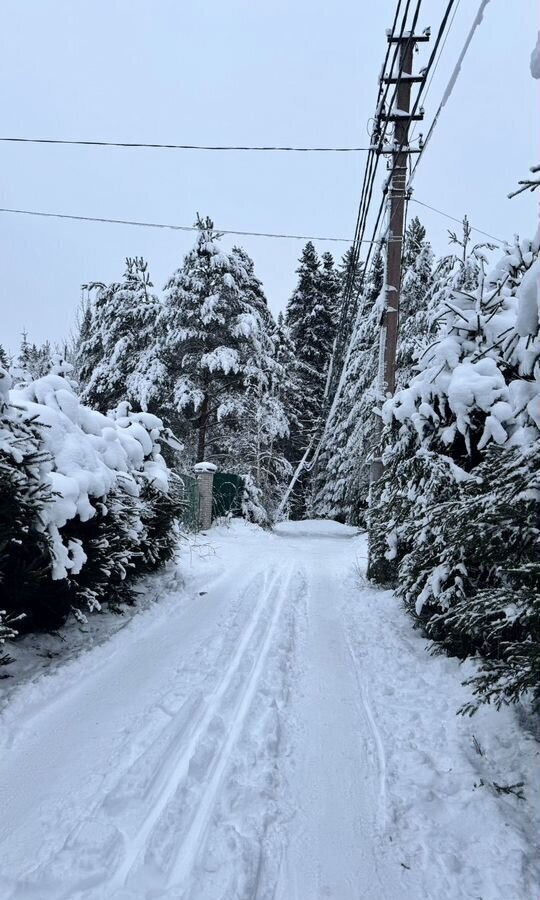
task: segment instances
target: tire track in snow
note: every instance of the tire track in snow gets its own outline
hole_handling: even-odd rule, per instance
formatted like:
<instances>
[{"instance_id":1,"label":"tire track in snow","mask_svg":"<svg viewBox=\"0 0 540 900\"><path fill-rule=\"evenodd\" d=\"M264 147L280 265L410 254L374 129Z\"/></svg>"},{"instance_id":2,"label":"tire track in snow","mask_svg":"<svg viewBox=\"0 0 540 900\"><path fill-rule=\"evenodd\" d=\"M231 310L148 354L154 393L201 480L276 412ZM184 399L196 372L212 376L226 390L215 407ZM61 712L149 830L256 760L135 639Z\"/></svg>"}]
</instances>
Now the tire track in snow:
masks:
<instances>
[{"instance_id":1,"label":"tire track in snow","mask_svg":"<svg viewBox=\"0 0 540 900\"><path fill-rule=\"evenodd\" d=\"M283 569L270 578L244 631L242 637L224 674L210 696L206 705L202 710L193 727L190 734L179 755L168 760L167 765L159 774L158 791L151 810L133 836L128 839L127 850L123 860L108 885L109 891L115 891L128 885L132 875L137 875L141 859L144 867L144 855L156 827L168 804L173 798L182 782L189 778L189 768L199 744L207 733L215 716L219 714L220 705L240 669L252 639L264 616L264 612L271 600L274 589L282 577ZM273 632L273 627L280 611L284 595L282 590L280 603L275 605L277 610L271 620L270 632ZM239 708L245 695L250 692L253 676L251 676L239 701ZM197 827L201 824L200 806L196 816ZM268 632L262 642L265 648L269 647ZM233 744L229 737L226 741L227 748ZM193 824L187 833L193 835ZM209 794L207 789L203 798ZM261 668L256 665L258 673ZM255 578L249 584L254 584ZM232 731L236 734L234 725ZM223 752L219 755L223 758Z\"/></svg>"},{"instance_id":2,"label":"tire track in snow","mask_svg":"<svg viewBox=\"0 0 540 900\"><path fill-rule=\"evenodd\" d=\"M123 861L116 869L113 879L107 882L107 896L118 887L123 886L150 838L151 833L161 814L188 770L193 749L204 734L239 668L245 652L261 620L269 599L283 571L264 568L245 579L238 592L239 600L224 627L229 629L234 621L245 614L245 598L260 592L260 599L236 636L238 643L219 680L203 698L201 688L197 688L195 698L188 698L176 712L171 713L163 709L163 697L158 703L168 720L152 742L123 769L119 777L66 839L57 856L48 859L15 885L9 896L11 900L70 900L87 895L103 897L106 877L98 862L95 872L73 878L73 872L77 872L77 859L85 850L85 828L93 828L97 822L116 830L128 849ZM156 745L165 740L166 746L155 762L155 767L146 791L136 795L137 804L147 806L150 798L151 810L132 836L121 827L121 814L115 814L115 807L122 807L123 803L117 792L129 773L154 754ZM62 864L69 857L73 858L71 877L51 878L56 863ZM228 573L229 580L239 573L235 571Z\"/></svg>"},{"instance_id":3,"label":"tire track in snow","mask_svg":"<svg viewBox=\"0 0 540 900\"><path fill-rule=\"evenodd\" d=\"M213 808L219 793L221 784L234 747L238 740L255 697L276 631L282 611L294 574L294 567L290 567L289 572L280 586L273 613L262 642L259 647L260 652L253 664L244 690L238 698L231 727L227 737L212 764L210 776L188 831L179 847L168 877L167 886L184 887L202 849L203 839L210 822Z\"/></svg>"},{"instance_id":4,"label":"tire track in snow","mask_svg":"<svg viewBox=\"0 0 540 900\"><path fill-rule=\"evenodd\" d=\"M386 756L381 735L373 714L369 697L369 690L365 679L360 676L359 664L353 648L350 636L344 626L343 632L358 686L361 703L376 751L379 774L379 790L380 826L383 831L386 825L387 802L386 789Z\"/></svg>"}]
</instances>

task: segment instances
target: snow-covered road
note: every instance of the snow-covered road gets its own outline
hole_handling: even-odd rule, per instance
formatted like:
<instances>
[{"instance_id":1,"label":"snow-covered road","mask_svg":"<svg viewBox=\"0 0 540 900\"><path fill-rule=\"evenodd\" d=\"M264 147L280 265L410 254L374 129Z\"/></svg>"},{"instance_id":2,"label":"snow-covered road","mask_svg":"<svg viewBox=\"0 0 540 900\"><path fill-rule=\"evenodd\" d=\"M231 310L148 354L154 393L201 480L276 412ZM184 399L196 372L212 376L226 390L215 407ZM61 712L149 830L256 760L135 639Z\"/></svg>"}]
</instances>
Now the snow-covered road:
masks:
<instances>
[{"instance_id":1,"label":"snow-covered road","mask_svg":"<svg viewBox=\"0 0 540 900\"><path fill-rule=\"evenodd\" d=\"M481 710L472 720L454 715L468 694L460 684L463 674L454 660L430 657L393 596L362 583L366 552L364 537L336 523L289 523L271 534L238 522L216 529L183 554L177 570L161 578L163 600L137 615L108 641L16 691L1 717L0 808L0 899L5 900L377 900L538 900L540 881L534 846L538 823L539 755L534 737L516 726L514 711ZM523 782L526 800L498 793L494 785Z\"/></svg>"}]
</instances>

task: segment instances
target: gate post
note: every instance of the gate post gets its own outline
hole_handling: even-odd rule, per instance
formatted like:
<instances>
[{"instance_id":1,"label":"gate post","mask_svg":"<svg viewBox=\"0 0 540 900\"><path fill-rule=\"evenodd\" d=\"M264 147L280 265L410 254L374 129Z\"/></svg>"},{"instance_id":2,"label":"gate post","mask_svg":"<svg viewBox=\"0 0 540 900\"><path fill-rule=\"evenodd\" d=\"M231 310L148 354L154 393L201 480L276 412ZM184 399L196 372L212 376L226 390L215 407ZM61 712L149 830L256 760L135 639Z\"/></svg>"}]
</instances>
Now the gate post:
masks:
<instances>
[{"instance_id":1,"label":"gate post","mask_svg":"<svg viewBox=\"0 0 540 900\"><path fill-rule=\"evenodd\" d=\"M213 484L214 474L217 470L217 466L211 463L205 462L201 462L194 465L194 469L199 485L199 526L201 530L206 530L211 526L212 520L213 490Z\"/></svg>"}]
</instances>

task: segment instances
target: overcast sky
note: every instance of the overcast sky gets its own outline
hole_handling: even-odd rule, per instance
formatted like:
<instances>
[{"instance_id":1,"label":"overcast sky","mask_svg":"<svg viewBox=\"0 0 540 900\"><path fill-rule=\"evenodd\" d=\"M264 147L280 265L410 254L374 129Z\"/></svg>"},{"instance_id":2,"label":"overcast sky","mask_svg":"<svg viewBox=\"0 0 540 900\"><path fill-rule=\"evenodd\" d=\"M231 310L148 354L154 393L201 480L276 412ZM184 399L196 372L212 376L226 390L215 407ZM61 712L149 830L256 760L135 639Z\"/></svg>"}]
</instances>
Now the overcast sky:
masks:
<instances>
[{"instance_id":1,"label":"overcast sky","mask_svg":"<svg viewBox=\"0 0 540 900\"><path fill-rule=\"evenodd\" d=\"M322 0L204 0L3 0L0 15L0 135L94 140L226 144L365 145L394 1ZM1 206L66 213L192 225L198 210L223 228L347 237L353 234L365 155L361 154L229 154L0 144ZM539 156L539 92L528 71L538 25L538 0L491 0L466 58L458 81L418 171L414 196L459 218L465 211L473 223L502 239L535 232L535 198L528 193L510 201L505 196ZM33 341L61 340L73 322L83 281L120 279L126 255L144 255L158 291L194 240L192 234L0 214L3 309L0 342L13 351L24 327ZM274 312L283 307L293 287L301 242L246 237L241 242L252 256ZM476 12L479 0L462 0L425 105L429 125ZM424 222L437 252L445 251L448 220L411 204ZM424 0L419 26L437 28L447 0ZM423 45L414 66L425 65L429 45ZM347 247L337 243L329 248L339 256Z\"/></svg>"}]
</instances>

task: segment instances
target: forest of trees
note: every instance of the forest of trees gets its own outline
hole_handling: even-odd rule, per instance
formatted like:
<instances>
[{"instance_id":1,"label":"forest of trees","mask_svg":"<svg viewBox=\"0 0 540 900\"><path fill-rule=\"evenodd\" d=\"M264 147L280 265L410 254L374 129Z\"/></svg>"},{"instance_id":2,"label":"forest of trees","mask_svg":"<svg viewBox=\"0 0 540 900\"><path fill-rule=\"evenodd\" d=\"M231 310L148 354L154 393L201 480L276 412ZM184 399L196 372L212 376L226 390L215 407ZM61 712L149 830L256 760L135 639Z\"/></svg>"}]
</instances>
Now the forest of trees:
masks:
<instances>
[{"instance_id":1,"label":"forest of trees","mask_svg":"<svg viewBox=\"0 0 540 900\"><path fill-rule=\"evenodd\" d=\"M460 657L481 656L484 667L472 686L480 699L508 702L540 684L538 500L540 496L539 285L539 238L506 246L492 269L493 246L474 243L467 218L460 233L450 234L451 253L437 260L422 224L416 217L408 224L404 249L396 395L387 399L380 382L379 338L384 282L384 246L379 247L368 272L358 263L355 319L350 324L351 350L330 427L323 429L330 408L329 375L351 252L337 264L330 253L319 255L311 241L304 246L297 269L297 283L283 313L274 319L252 260L241 246L226 250L210 219L198 219L196 241L160 294L154 289L146 260L129 258L119 282L87 284L77 332L64 346L34 346L26 333L14 360L1 349L0 446L0 562L4 638L26 629L61 622L72 608L82 615L104 603L117 604L128 598L132 577L159 565L174 553L179 506L174 473L189 473L201 459L243 477L252 518L264 525L270 523L299 462L321 439L316 466L301 471L285 513L293 517L328 517L369 529L371 579L396 586L416 622L438 646ZM379 450L377 418L382 416L384 477L370 486L370 463Z\"/></svg>"}]
</instances>

